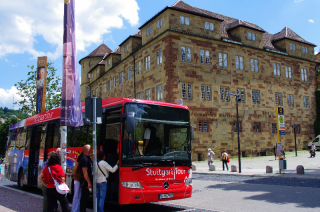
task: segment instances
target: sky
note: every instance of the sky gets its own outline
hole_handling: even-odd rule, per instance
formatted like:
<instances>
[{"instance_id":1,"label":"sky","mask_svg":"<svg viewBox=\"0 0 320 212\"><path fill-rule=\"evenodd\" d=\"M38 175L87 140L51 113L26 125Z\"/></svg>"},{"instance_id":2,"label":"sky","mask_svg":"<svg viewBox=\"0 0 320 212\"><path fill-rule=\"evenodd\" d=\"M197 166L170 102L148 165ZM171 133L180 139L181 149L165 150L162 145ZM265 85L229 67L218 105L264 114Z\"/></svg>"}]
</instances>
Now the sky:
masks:
<instances>
[{"instance_id":1,"label":"sky","mask_svg":"<svg viewBox=\"0 0 320 212\"><path fill-rule=\"evenodd\" d=\"M37 57L47 56L49 61L53 62L59 76L62 77L63 13L63 0L20 0L8 1L2 0L0 4L0 78L0 107L19 109L17 105L13 105L13 97L16 102L20 97L14 84L27 78L28 65L37 65ZM177 0L163 0L159 1L143 0L76 0L75 12L76 18L76 36L77 60L84 58L102 43L106 44L110 49L115 50L128 36L137 32L138 28L164 8L174 4ZM200 1L184 0L189 5L256 24L269 33L274 34L280 31L286 26L308 41L316 45L315 53L320 51L320 19L319 12L320 0L240 0L204 0ZM80 65L78 69L80 75Z\"/></svg>"}]
</instances>

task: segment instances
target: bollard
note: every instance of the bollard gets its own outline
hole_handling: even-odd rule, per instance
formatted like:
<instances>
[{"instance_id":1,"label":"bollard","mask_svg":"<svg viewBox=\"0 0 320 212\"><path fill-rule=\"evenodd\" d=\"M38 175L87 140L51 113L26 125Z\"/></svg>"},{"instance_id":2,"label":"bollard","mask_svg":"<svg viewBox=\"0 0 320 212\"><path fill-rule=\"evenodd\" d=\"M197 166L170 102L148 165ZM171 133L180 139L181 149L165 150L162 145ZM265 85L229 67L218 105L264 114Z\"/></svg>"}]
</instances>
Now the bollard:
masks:
<instances>
[{"instance_id":1,"label":"bollard","mask_svg":"<svg viewBox=\"0 0 320 212\"><path fill-rule=\"evenodd\" d=\"M302 165L298 165L296 168L297 174L304 174L304 167Z\"/></svg>"},{"instance_id":2,"label":"bollard","mask_svg":"<svg viewBox=\"0 0 320 212\"><path fill-rule=\"evenodd\" d=\"M196 164L194 163L192 163L192 171L196 171Z\"/></svg>"},{"instance_id":3,"label":"bollard","mask_svg":"<svg viewBox=\"0 0 320 212\"><path fill-rule=\"evenodd\" d=\"M211 164L209 170L212 171L216 171L216 168L214 164Z\"/></svg>"},{"instance_id":4,"label":"bollard","mask_svg":"<svg viewBox=\"0 0 320 212\"><path fill-rule=\"evenodd\" d=\"M266 169L266 173L273 173L273 167L272 166L268 166L267 164Z\"/></svg>"},{"instance_id":5,"label":"bollard","mask_svg":"<svg viewBox=\"0 0 320 212\"><path fill-rule=\"evenodd\" d=\"M235 165L231 165L231 172L237 172L237 166Z\"/></svg>"}]
</instances>

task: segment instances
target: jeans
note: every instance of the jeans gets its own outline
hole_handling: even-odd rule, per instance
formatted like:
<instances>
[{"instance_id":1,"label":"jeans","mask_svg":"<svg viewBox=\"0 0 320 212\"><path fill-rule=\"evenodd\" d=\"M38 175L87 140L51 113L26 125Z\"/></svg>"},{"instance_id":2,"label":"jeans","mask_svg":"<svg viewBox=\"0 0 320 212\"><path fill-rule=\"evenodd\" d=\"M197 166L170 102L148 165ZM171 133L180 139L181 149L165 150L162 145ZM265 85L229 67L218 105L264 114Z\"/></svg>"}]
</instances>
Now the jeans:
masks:
<instances>
[{"instance_id":1,"label":"jeans","mask_svg":"<svg viewBox=\"0 0 320 212\"><path fill-rule=\"evenodd\" d=\"M106 195L107 189L107 183L105 182L101 182L103 183L97 183L97 189L96 193L97 197L97 206L98 210L96 211L100 212L104 212L104 203Z\"/></svg>"},{"instance_id":2,"label":"jeans","mask_svg":"<svg viewBox=\"0 0 320 212\"><path fill-rule=\"evenodd\" d=\"M47 190L46 186L42 185L43 200L43 212L47 212L47 197L46 190Z\"/></svg>"},{"instance_id":3,"label":"jeans","mask_svg":"<svg viewBox=\"0 0 320 212\"><path fill-rule=\"evenodd\" d=\"M61 206L62 212L68 212L69 210L69 206L68 201L66 195L63 195L57 192L56 189L57 188L47 188L46 192L47 194L47 202L48 200L47 211L50 212L54 212L54 207L56 204L57 200L59 201Z\"/></svg>"},{"instance_id":4,"label":"jeans","mask_svg":"<svg viewBox=\"0 0 320 212\"><path fill-rule=\"evenodd\" d=\"M81 187L81 191L80 206L80 212L86 212L86 209L88 200L90 193L88 188L88 184L86 183L83 184L85 185Z\"/></svg>"},{"instance_id":5,"label":"jeans","mask_svg":"<svg viewBox=\"0 0 320 212\"><path fill-rule=\"evenodd\" d=\"M76 180L74 180L74 194L72 204L72 212L79 212L80 210L80 205L81 191L80 182Z\"/></svg>"},{"instance_id":6,"label":"jeans","mask_svg":"<svg viewBox=\"0 0 320 212\"><path fill-rule=\"evenodd\" d=\"M227 160L222 160L223 170L225 170L225 164L228 171L228 167Z\"/></svg>"},{"instance_id":7,"label":"jeans","mask_svg":"<svg viewBox=\"0 0 320 212\"><path fill-rule=\"evenodd\" d=\"M213 161L208 161L208 164L210 170L210 165L213 164Z\"/></svg>"}]
</instances>

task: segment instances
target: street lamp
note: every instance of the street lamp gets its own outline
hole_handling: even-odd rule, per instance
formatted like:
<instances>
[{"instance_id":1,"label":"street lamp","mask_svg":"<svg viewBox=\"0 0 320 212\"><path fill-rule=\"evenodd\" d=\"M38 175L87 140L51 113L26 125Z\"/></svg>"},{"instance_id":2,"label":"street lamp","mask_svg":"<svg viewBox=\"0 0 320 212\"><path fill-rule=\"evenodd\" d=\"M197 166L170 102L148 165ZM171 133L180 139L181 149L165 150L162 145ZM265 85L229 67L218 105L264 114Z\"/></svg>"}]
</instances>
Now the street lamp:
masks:
<instances>
[{"instance_id":1,"label":"street lamp","mask_svg":"<svg viewBox=\"0 0 320 212\"><path fill-rule=\"evenodd\" d=\"M238 101L240 100L241 102L240 95L235 95L237 94L230 93L229 96L234 96L236 97L236 101L237 117L237 126L236 130L237 128L238 138L238 157L239 169L239 173L241 173L241 162L240 147L240 137L239 133L240 129L239 124L238 106Z\"/></svg>"},{"instance_id":2,"label":"street lamp","mask_svg":"<svg viewBox=\"0 0 320 212\"><path fill-rule=\"evenodd\" d=\"M297 151L296 136L298 126L296 121L294 125L292 121L292 126L294 130L294 134L295 144L295 156L297 156Z\"/></svg>"}]
</instances>

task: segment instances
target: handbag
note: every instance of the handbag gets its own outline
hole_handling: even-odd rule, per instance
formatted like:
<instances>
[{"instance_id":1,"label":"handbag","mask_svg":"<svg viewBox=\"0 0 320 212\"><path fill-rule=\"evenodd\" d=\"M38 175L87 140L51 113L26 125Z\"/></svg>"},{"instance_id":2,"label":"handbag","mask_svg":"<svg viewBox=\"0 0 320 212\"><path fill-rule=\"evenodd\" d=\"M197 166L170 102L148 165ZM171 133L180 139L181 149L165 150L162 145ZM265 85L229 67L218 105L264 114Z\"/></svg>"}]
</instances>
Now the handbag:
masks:
<instances>
[{"instance_id":1,"label":"handbag","mask_svg":"<svg viewBox=\"0 0 320 212\"><path fill-rule=\"evenodd\" d=\"M104 173L101 169L98 163L97 164L99 169L103 174L106 178L107 179L106 175Z\"/></svg>"},{"instance_id":2,"label":"handbag","mask_svg":"<svg viewBox=\"0 0 320 212\"><path fill-rule=\"evenodd\" d=\"M230 161L228 156L227 159L227 163L231 162Z\"/></svg>"},{"instance_id":3,"label":"handbag","mask_svg":"<svg viewBox=\"0 0 320 212\"><path fill-rule=\"evenodd\" d=\"M69 192L69 187L64 183L60 183L59 185L59 182L55 179L53 177L49 166L48 168L49 172L54 182L54 184L58 193L65 195Z\"/></svg>"}]
</instances>

